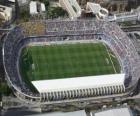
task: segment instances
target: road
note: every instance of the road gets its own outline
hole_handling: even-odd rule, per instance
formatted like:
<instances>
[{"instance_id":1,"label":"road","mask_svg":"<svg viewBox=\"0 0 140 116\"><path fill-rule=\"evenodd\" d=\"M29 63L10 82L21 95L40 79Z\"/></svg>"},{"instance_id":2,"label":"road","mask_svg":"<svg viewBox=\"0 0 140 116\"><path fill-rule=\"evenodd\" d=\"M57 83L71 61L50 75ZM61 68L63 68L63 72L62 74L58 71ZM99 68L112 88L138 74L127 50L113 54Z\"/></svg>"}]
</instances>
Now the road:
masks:
<instances>
[{"instance_id":1,"label":"road","mask_svg":"<svg viewBox=\"0 0 140 116\"><path fill-rule=\"evenodd\" d=\"M137 26L131 26L121 27L122 30L126 32L127 32L140 31L140 25L135 25Z\"/></svg>"}]
</instances>

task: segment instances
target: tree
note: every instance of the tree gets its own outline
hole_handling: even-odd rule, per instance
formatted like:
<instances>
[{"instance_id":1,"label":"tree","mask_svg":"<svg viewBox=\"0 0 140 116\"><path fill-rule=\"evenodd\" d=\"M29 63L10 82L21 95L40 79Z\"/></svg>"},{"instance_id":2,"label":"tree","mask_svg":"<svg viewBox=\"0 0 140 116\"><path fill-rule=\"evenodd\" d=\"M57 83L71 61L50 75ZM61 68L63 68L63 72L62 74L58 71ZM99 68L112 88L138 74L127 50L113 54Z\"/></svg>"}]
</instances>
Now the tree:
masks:
<instances>
[{"instance_id":1,"label":"tree","mask_svg":"<svg viewBox=\"0 0 140 116\"><path fill-rule=\"evenodd\" d=\"M41 0L45 5L45 6L47 10L50 4L50 1L48 0Z\"/></svg>"},{"instance_id":2,"label":"tree","mask_svg":"<svg viewBox=\"0 0 140 116\"><path fill-rule=\"evenodd\" d=\"M22 9L20 12L20 19L25 20L23 21L28 21L28 20L30 16L28 9Z\"/></svg>"},{"instance_id":3,"label":"tree","mask_svg":"<svg viewBox=\"0 0 140 116\"><path fill-rule=\"evenodd\" d=\"M0 4L4 5L5 1L6 0L0 0Z\"/></svg>"},{"instance_id":4,"label":"tree","mask_svg":"<svg viewBox=\"0 0 140 116\"><path fill-rule=\"evenodd\" d=\"M60 7L51 7L50 9L49 7L47 14L48 18L54 18L63 17L67 15L68 15L66 11L64 9Z\"/></svg>"}]
</instances>

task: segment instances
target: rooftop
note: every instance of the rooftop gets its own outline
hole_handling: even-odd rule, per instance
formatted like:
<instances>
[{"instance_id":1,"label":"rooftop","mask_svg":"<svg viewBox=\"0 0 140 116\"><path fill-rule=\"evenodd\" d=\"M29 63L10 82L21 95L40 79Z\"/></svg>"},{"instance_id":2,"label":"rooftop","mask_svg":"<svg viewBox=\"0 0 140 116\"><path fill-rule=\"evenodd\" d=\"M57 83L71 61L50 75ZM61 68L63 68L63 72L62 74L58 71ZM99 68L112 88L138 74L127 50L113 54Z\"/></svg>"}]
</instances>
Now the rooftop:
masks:
<instances>
[{"instance_id":1,"label":"rooftop","mask_svg":"<svg viewBox=\"0 0 140 116\"><path fill-rule=\"evenodd\" d=\"M78 88L76 89L88 88L92 87L92 88L108 86L119 85L123 85L124 83L125 76L124 75L126 74L112 74L108 75L93 76L81 77L80 77L64 79L47 80L32 81L32 83L40 93L43 92L63 90L72 90Z\"/></svg>"}]
</instances>

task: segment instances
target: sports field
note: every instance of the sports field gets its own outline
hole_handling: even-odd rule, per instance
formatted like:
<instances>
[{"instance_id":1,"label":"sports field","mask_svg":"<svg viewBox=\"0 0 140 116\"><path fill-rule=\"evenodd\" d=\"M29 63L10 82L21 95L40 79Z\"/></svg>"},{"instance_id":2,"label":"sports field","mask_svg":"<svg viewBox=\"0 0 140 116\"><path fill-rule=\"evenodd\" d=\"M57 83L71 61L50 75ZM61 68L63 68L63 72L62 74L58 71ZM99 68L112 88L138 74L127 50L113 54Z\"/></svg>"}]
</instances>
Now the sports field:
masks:
<instances>
[{"instance_id":1,"label":"sports field","mask_svg":"<svg viewBox=\"0 0 140 116\"><path fill-rule=\"evenodd\" d=\"M23 77L27 78L31 81L35 80L54 79L68 78L75 77L89 76L98 75L111 74L120 73L120 66L118 61L115 56L109 48L101 43L78 43L74 44L66 44L56 45L36 46L29 46L23 49L20 58L20 71Z\"/></svg>"}]
</instances>

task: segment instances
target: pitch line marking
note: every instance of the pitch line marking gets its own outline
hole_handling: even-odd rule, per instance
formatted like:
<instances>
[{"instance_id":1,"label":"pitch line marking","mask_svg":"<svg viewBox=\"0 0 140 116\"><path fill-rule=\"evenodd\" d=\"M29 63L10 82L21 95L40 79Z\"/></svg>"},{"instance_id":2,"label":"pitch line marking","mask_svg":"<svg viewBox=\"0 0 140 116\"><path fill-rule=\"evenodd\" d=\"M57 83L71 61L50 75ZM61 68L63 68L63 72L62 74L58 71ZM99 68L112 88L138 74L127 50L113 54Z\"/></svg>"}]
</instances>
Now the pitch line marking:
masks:
<instances>
[{"instance_id":1,"label":"pitch line marking","mask_svg":"<svg viewBox=\"0 0 140 116\"><path fill-rule=\"evenodd\" d=\"M116 69L112 60L108 49L105 44L105 47L107 51L108 55L112 65L115 72L116 73L117 73Z\"/></svg>"}]
</instances>

